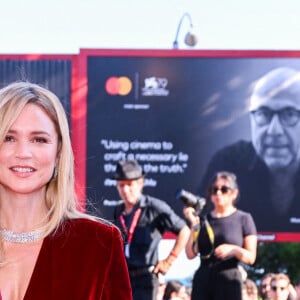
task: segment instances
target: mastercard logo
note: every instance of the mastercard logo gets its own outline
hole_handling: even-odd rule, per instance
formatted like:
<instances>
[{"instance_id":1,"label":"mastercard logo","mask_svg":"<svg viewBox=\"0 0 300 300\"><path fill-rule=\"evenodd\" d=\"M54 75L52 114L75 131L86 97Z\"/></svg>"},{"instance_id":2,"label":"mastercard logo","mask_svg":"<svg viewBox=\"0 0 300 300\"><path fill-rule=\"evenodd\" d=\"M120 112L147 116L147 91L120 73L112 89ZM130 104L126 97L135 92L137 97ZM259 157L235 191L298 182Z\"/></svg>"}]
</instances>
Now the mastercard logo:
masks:
<instances>
[{"instance_id":1,"label":"mastercard logo","mask_svg":"<svg viewBox=\"0 0 300 300\"><path fill-rule=\"evenodd\" d=\"M108 94L113 95L118 95L125 96L129 94L132 89L132 83L130 79L127 77L124 76L120 77L112 77L108 78L105 84L105 89Z\"/></svg>"}]
</instances>

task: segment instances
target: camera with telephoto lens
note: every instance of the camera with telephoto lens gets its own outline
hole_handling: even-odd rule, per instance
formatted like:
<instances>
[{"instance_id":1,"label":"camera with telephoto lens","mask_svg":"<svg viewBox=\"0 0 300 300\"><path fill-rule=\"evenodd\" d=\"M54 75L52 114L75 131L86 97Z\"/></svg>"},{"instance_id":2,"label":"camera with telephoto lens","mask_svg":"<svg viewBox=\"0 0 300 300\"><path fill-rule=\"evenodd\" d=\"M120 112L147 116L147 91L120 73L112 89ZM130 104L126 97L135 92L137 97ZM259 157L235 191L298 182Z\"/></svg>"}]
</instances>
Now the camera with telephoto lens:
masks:
<instances>
[{"instance_id":1,"label":"camera with telephoto lens","mask_svg":"<svg viewBox=\"0 0 300 300\"><path fill-rule=\"evenodd\" d=\"M181 200L186 206L193 207L195 210L196 214L200 214L204 208L206 204L206 199L204 198L199 197L185 190L181 189L182 190L179 190L176 196L176 198Z\"/></svg>"}]
</instances>

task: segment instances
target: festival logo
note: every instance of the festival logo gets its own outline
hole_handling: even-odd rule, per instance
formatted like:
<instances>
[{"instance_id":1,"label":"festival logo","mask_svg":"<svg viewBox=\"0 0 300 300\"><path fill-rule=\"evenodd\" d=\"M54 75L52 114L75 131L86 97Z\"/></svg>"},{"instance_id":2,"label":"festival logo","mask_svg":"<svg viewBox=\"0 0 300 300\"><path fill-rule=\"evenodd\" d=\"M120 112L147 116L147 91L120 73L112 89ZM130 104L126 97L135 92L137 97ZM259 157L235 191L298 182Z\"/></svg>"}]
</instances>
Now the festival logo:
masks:
<instances>
[{"instance_id":1,"label":"festival logo","mask_svg":"<svg viewBox=\"0 0 300 300\"><path fill-rule=\"evenodd\" d=\"M156 77L152 76L154 77L145 78L144 81L144 86L142 89L142 95L145 96L168 96L169 94L169 90L166 89L168 82L167 78L162 78Z\"/></svg>"}]
</instances>

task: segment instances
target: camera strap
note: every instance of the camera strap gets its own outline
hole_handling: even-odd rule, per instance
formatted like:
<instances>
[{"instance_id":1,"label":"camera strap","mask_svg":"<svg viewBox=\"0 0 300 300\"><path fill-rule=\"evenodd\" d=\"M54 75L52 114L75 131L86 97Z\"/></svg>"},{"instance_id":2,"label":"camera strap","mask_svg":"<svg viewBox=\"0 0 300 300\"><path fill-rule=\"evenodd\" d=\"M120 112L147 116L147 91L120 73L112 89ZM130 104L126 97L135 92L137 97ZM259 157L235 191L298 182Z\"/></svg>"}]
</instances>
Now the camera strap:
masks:
<instances>
[{"instance_id":1,"label":"camera strap","mask_svg":"<svg viewBox=\"0 0 300 300\"><path fill-rule=\"evenodd\" d=\"M201 255L201 252L200 255L201 259L209 259L213 253L214 251L214 242L215 238L213 230L208 220L206 215L205 214L202 218L203 222L201 222L204 226L199 225L194 231L193 242L192 248L194 252L195 253L196 253L195 248L196 242L197 244L198 237L200 233L201 227L204 227L207 233L209 240L211 244L211 251L206 255Z\"/></svg>"}]
</instances>

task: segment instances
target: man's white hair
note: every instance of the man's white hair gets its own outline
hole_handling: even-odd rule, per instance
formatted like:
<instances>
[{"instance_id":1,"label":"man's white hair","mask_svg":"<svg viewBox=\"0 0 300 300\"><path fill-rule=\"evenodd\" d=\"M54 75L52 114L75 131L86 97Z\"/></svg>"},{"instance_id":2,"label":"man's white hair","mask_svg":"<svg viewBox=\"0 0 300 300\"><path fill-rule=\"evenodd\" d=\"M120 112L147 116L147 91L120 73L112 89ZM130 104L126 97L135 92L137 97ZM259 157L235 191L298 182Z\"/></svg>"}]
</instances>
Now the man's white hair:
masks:
<instances>
[{"instance_id":1,"label":"man's white hair","mask_svg":"<svg viewBox=\"0 0 300 300\"><path fill-rule=\"evenodd\" d=\"M256 83L254 88L253 93L250 99L250 111L256 110L260 106L263 101L267 99L274 98L281 94L288 94L290 98L300 97L300 72L295 69L284 67L274 69L259 79Z\"/></svg>"}]
</instances>

